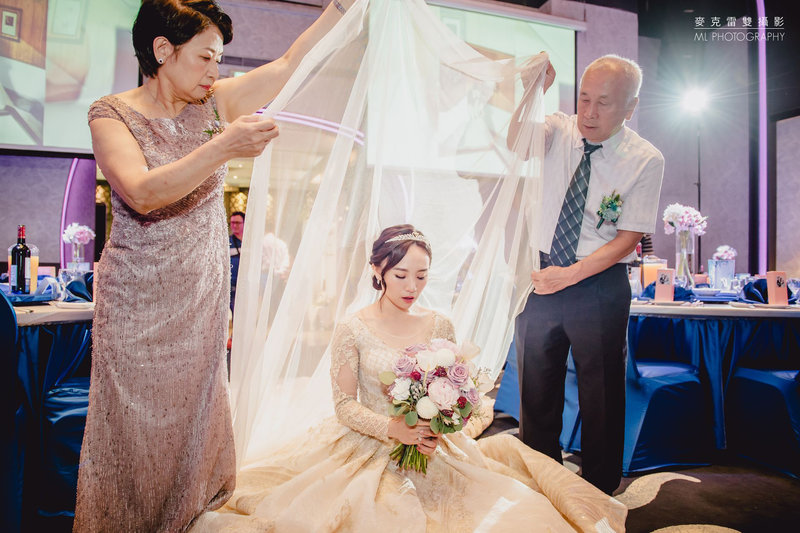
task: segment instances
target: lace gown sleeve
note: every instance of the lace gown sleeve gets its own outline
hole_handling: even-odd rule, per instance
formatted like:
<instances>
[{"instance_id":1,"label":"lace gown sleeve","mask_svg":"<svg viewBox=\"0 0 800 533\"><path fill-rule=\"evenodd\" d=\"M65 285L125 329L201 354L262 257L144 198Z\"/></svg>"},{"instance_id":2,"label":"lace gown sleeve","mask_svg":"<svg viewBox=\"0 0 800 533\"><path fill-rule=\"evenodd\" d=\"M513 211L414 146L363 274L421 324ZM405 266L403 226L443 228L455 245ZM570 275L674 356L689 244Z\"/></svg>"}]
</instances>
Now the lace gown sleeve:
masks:
<instances>
[{"instance_id":1,"label":"lace gown sleeve","mask_svg":"<svg viewBox=\"0 0 800 533\"><path fill-rule=\"evenodd\" d=\"M357 401L359 356L354 333L348 324L344 323L337 326L331 348L331 376L334 406L336 415L339 422L358 432L386 442L390 440L388 436L389 417L376 413Z\"/></svg>"},{"instance_id":2,"label":"lace gown sleeve","mask_svg":"<svg viewBox=\"0 0 800 533\"><path fill-rule=\"evenodd\" d=\"M454 326L452 322L447 318L438 314L437 318L432 336L434 338L438 338L445 339L452 342L457 343Z\"/></svg>"}]
</instances>

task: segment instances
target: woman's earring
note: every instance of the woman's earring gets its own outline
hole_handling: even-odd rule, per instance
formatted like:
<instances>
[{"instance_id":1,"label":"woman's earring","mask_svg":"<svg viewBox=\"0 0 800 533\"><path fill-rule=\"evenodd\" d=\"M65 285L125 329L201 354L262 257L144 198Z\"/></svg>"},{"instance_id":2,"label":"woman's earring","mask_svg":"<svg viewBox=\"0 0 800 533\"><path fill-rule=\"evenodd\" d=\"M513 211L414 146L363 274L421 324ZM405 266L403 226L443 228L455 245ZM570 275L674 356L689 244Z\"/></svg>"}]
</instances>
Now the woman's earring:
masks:
<instances>
[{"instance_id":1,"label":"woman's earring","mask_svg":"<svg viewBox=\"0 0 800 533\"><path fill-rule=\"evenodd\" d=\"M164 63L164 59L162 58L158 58L157 62L160 64L163 64Z\"/></svg>"},{"instance_id":2,"label":"woman's earring","mask_svg":"<svg viewBox=\"0 0 800 533\"><path fill-rule=\"evenodd\" d=\"M379 287L383 286L382 285L382 278L377 278L377 282Z\"/></svg>"}]
</instances>

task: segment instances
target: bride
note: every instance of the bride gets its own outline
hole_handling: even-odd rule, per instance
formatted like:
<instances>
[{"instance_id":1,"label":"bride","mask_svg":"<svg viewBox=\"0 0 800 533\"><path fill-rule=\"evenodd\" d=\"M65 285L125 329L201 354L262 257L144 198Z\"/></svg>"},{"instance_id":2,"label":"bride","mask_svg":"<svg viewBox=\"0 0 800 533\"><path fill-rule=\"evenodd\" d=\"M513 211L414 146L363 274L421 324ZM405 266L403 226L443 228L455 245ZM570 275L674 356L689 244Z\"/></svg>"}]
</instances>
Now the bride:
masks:
<instances>
[{"instance_id":1,"label":"bride","mask_svg":"<svg viewBox=\"0 0 800 533\"><path fill-rule=\"evenodd\" d=\"M427 283L432 254L428 239L411 225L397 225L384 229L372 247L373 287L381 292L379 298L338 323L331 347L332 358L330 374L336 415L273 453L259 465L239 472L235 494L223 509L202 516L192 531L375 531L388 532L434 531L624 531L625 507L551 459L532 450L510 435L496 435L476 441L464 434L476 430L474 416L464 431L443 436L434 434L424 420L409 428L402 417L388 416L389 400L377 374L391 368L392 359L408 346L442 338L455 342L454 325L441 313L424 309L416 303ZM417 446L420 452L429 456L427 474L399 469L389 455L396 442Z\"/></svg>"}]
</instances>

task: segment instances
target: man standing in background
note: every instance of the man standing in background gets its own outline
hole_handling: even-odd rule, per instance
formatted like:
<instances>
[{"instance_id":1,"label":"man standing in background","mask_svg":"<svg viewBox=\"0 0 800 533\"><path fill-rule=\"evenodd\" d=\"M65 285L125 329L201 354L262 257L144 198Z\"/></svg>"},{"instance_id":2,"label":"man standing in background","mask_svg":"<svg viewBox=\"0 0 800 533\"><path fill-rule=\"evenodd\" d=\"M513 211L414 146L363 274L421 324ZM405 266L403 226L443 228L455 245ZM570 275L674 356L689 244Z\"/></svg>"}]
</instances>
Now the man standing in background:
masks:
<instances>
[{"instance_id":1,"label":"man standing in background","mask_svg":"<svg viewBox=\"0 0 800 533\"><path fill-rule=\"evenodd\" d=\"M230 216L230 228L231 234L229 238L231 274L230 299L230 308L233 313L237 281L244 226L245 214L240 211L233 211Z\"/></svg>"}]
</instances>

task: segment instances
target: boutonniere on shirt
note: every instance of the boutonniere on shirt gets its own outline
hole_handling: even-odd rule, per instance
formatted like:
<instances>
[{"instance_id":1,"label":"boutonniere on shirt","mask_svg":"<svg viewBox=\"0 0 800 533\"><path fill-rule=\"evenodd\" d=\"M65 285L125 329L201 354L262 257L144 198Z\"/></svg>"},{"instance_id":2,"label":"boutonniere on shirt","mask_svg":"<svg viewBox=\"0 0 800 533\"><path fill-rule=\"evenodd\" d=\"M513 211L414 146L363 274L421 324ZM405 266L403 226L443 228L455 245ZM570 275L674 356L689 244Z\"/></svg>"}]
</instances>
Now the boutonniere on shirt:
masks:
<instances>
[{"instance_id":1,"label":"boutonniere on shirt","mask_svg":"<svg viewBox=\"0 0 800 533\"><path fill-rule=\"evenodd\" d=\"M602 225L605 221L609 221L615 224L622 212L622 206L623 202L620 197L620 194L614 191L609 195L603 197L600 207L596 214L601 218L596 227L599 230Z\"/></svg>"}]
</instances>

